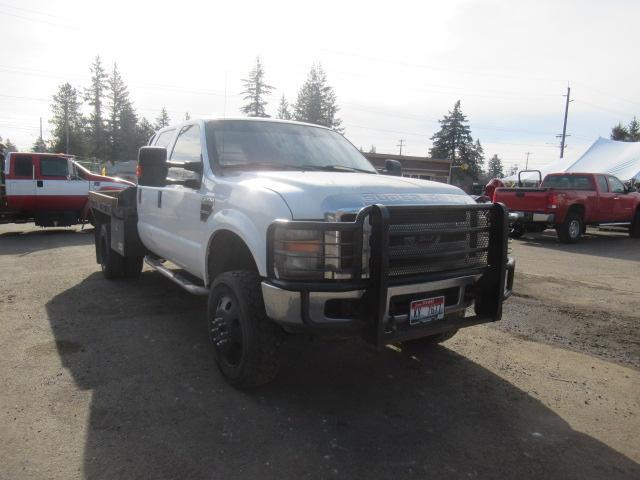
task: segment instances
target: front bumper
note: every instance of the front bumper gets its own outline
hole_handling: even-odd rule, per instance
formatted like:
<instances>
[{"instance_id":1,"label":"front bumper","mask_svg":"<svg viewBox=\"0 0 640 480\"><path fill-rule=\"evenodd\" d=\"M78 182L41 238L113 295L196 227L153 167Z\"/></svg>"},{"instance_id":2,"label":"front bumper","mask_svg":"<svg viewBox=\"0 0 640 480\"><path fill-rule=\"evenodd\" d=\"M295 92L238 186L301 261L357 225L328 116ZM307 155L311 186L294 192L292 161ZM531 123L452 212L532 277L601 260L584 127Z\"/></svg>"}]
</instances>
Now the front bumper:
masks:
<instances>
[{"instance_id":1,"label":"front bumper","mask_svg":"<svg viewBox=\"0 0 640 480\"><path fill-rule=\"evenodd\" d=\"M507 233L508 219L506 209L501 205L493 205L493 222L489 252L489 266L465 271L445 272L408 278L390 278L388 270L388 227L385 223L384 210L390 207L374 206L372 212L371 269L369 277L360 281L303 283L278 281L273 274L262 283L262 291L267 315L287 330L335 333L353 333L378 346L403 340L421 337L453 329L499 320L502 314L502 302L511 295L516 261L507 257ZM445 296L445 319L414 326L410 325L408 312L411 301L436 296ZM462 317L458 312L472 313ZM376 217L377 208L383 213Z\"/></svg>"}]
</instances>

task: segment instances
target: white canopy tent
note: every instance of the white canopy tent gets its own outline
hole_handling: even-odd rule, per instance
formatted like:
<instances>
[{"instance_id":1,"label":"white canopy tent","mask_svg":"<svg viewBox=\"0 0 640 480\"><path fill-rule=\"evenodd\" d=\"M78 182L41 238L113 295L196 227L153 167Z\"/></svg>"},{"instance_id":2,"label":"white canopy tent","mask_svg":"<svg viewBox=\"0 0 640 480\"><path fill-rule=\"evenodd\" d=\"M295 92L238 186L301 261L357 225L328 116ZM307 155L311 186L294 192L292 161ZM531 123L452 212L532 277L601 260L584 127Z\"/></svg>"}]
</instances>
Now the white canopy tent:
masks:
<instances>
[{"instance_id":1,"label":"white canopy tent","mask_svg":"<svg viewBox=\"0 0 640 480\"><path fill-rule=\"evenodd\" d=\"M608 173L615 176L624 181L632 179L640 180L640 142L621 142L599 137L577 161L571 162L560 160L540 169L543 177L549 173L568 172ZM537 173L522 174L523 180L537 180ZM518 181L518 174L505 178L504 181Z\"/></svg>"}]
</instances>

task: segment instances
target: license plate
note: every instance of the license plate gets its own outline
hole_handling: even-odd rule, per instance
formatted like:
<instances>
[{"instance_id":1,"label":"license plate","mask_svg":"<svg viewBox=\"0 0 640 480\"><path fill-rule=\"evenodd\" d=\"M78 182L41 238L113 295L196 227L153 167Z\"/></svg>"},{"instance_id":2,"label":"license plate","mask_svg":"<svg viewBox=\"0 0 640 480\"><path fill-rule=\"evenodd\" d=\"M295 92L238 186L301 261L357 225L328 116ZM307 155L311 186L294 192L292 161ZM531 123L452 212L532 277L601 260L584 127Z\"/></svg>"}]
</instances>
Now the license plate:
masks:
<instances>
[{"instance_id":1,"label":"license plate","mask_svg":"<svg viewBox=\"0 0 640 480\"><path fill-rule=\"evenodd\" d=\"M440 320L444 319L445 307L445 296L440 296L431 298L412 301L410 304L410 325L415 325L427 323L436 320Z\"/></svg>"}]
</instances>

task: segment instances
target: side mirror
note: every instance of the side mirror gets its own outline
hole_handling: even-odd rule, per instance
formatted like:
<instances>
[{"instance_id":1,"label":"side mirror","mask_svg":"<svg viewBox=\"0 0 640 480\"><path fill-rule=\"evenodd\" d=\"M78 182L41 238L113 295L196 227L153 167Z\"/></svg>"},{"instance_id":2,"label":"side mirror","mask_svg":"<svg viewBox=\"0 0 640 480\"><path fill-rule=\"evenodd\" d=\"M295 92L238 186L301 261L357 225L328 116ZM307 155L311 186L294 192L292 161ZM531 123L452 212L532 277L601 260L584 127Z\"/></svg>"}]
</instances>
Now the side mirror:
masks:
<instances>
[{"instance_id":1,"label":"side mirror","mask_svg":"<svg viewBox=\"0 0 640 480\"><path fill-rule=\"evenodd\" d=\"M395 176L401 176L402 174L402 166L400 162L396 160L388 159L385 162L385 169L384 173L388 175Z\"/></svg>"},{"instance_id":2,"label":"side mirror","mask_svg":"<svg viewBox=\"0 0 640 480\"><path fill-rule=\"evenodd\" d=\"M136 175L138 178L138 185L147 186L161 187L167 184L166 178L168 173L167 158L167 151L165 147L146 146L139 148L138 163L136 171Z\"/></svg>"}]
</instances>

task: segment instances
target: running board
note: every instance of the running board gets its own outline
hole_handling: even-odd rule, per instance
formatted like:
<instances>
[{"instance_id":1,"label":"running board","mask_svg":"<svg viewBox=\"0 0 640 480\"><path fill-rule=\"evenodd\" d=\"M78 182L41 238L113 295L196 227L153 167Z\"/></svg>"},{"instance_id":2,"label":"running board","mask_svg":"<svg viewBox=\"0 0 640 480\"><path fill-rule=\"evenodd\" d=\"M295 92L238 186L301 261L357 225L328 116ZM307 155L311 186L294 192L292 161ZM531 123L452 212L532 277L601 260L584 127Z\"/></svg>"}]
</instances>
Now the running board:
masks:
<instances>
[{"instance_id":1,"label":"running board","mask_svg":"<svg viewBox=\"0 0 640 480\"><path fill-rule=\"evenodd\" d=\"M187 291L195 295L206 296L209 294L209 290L202 286L195 284L181 275L164 266L160 260L156 258L148 256L144 256L144 261L151 267L160 273L164 276L180 286Z\"/></svg>"}]
</instances>

